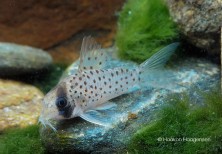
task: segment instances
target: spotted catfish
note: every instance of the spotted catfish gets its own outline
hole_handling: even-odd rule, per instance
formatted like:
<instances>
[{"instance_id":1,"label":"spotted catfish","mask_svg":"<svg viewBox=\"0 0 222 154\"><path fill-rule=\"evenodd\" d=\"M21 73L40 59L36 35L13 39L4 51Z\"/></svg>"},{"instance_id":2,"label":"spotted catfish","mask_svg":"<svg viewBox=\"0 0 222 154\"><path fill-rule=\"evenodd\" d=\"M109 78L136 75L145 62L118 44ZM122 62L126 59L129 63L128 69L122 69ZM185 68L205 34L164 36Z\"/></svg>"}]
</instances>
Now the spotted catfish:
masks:
<instances>
[{"instance_id":1,"label":"spotted catfish","mask_svg":"<svg viewBox=\"0 0 222 154\"><path fill-rule=\"evenodd\" d=\"M100 46L95 42L93 38L89 37L85 37L82 44L81 48L78 72L65 78L59 82L57 86L53 89L44 97L43 104L43 110L40 118L40 122L44 125L49 125L51 128L56 129L51 125L50 120L57 120L68 119L76 117L80 117L90 122L104 126L108 126L109 124L100 120L97 116L93 116L100 110L106 110L117 105L109 101L110 100L127 92L134 87L145 83L146 77L145 79L146 74L152 73L152 70L157 70L164 66L164 65L172 54L173 54L179 43L174 43L164 48L140 65L136 68L131 69L120 67L109 69L104 69L104 65L105 65L108 58L107 54L106 54L100 50Z\"/></svg>"}]
</instances>

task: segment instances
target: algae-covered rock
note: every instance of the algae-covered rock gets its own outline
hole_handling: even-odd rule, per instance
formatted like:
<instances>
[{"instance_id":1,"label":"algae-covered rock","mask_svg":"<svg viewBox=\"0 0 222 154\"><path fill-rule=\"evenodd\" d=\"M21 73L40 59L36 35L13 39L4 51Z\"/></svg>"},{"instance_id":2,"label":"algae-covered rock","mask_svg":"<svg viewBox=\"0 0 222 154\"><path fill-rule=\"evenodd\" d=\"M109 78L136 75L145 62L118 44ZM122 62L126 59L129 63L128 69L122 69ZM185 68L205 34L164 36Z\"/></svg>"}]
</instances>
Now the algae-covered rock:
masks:
<instances>
[{"instance_id":1,"label":"algae-covered rock","mask_svg":"<svg viewBox=\"0 0 222 154\"><path fill-rule=\"evenodd\" d=\"M220 53L220 28L222 25L222 1L220 0L170 0L166 0L169 7L169 9L174 21L176 22L180 30L187 40L187 41L200 48L207 50L210 54Z\"/></svg>"},{"instance_id":2,"label":"algae-covered rock","mask_svg":"<svg viewBox=\"0 0 222 154\"><path fill-rule=\"evenodd\" d=\"M20 45L11 43L0 43L0 76L10 76L17 75L34 72L37 70L43 69L52 64L52 60L51 56L47 53L40 49L35 48L27 46Z\"/></svg>"},{"instance_id":3,"label":"algae-covered rock","mask_svg":"<svg viewBox=\"0 0 222 154\"><path fill-rule=\"evenodd\" d=\"M178 81L173 85L170 84L164 88L153 88L145 86L141 90L136 90L128 94L125 94L114 99L111 101L116 103L118 107L101 112L106 114L106 118L112 123L112 127L105 127L93 124L80 118L75 118L58 122L54 122L53 126L57 129L57 133L48 127L41 127L40 134L43 142L49 152L68 153L127 153L126 146L129 142L135 132L145 124L149 122L152 118L152 115L156 108L165 102L166 97L174 93L178 93L189 92L191 98L193 102L200 103L200 98L192 91L198 89L202 91L207 90L219 82L220 75L218 66L211 63L205 60L189 58L185 60L175 63L171 70L173 76L172 81ZM124 62L117 59L113 59L108 63L107 67L118 67L122 66L129 67L136 67L135 63ZM74 62L69 68L68 72L76 72L78 62ZM161 77L167 80L165 75Z\"/></svg>"}]
</instances>

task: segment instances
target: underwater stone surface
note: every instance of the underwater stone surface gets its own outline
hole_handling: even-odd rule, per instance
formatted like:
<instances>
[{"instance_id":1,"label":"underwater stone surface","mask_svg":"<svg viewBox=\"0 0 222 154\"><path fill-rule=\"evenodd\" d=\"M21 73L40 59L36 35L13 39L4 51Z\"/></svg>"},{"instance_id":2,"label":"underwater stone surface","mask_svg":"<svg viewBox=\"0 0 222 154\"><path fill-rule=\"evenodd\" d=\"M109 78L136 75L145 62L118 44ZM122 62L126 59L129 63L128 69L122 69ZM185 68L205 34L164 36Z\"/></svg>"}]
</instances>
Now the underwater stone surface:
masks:
<instances>
[{"instance_id":1,"label":"underwater stone surface","mask_svg":"<svg viewBox=\"0 0 222 154\"><path fill-rule=\"evenodd\" d=\"M40 49L34 48L27 46L19 45L11 43L4 43L0 42L0 76L8 76L19 75L21 74L34 72L37 70L43 69L52 64L52 60L51 56L47 53Z\"/></svg>"},{"instance_id":2,"label":"underwater stone surface","mask_svg":"<svg viewBox=\"0 0 222 154\"><path fill-rule=\"evenodd\" d=\"M209 53L213 54L217 53L218 55L220 52L220 28L222 25L222 1L220 0L166 0L172 17L175 22L176 22L182 33L186 37L187 41L191 43L197 47L207 50Z\"/></svg>"},{"instance_id":3,"label":"underwater stone surface","mask_svg":"<svg viewBox=\"0 0 222 154\"><path fill-rule=\"evenodd\" d=\"M170 71L174 71L174 80L179 84L166 86L169 89L159 88L155 88L145 87L141 89L118 97L111 101L114 102L118 105L117 107L103 112L108 115L107 118L113 124L112 128L104 127L90 123L79 118L75 118L59 122L52 124L56 127L57 131L56 133L51 129L47 127L41 127L40 132L41 138L48 151L54 153L81 153L127 153L126 146L129 141L135 132L145 124L149 122L152 118L152 113L165 102L166 97L175 93L180 94L187 91L192 100L197 103L201 103L201 99L195 91L207 91L219 83L220 77L219 68L220 67L206 60L202 59L189 58L185 60L176 62ZM118 66L135 67L135 64L131 62L121 62L123 61L112 59L107 66L109 68ZM78 62L76 62L68 68L66 75L76 71Z\"/></svg>"},{"instance_id":4,"label":"underwater stone surface","mask_svg":"<svg viewBox=\"0 0 222 154\"><path fill-rule=\"evenodd\" d=\"M43 97L43 93L39 90L33 86L18 82L9 80L4 80L0 79L0 132L9 128L14 127L24 127L28 125L35 124L36 124L38 118L40 114L41 106L41 101Z\"/></svg>"}]
</instances>

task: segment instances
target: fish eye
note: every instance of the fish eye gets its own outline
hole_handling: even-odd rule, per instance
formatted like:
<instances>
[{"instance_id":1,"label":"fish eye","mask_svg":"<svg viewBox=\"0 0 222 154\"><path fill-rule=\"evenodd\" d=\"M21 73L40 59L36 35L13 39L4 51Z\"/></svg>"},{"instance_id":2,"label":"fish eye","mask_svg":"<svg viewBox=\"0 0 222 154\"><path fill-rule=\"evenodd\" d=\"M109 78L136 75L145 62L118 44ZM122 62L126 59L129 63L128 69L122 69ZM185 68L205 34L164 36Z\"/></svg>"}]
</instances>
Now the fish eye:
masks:
<instances>
[{"instance_id":1,"label":"fish eye","mask_svg":"<svg viewBox=\"0 0 222 154\"><path fill-rule=\"evenodd\" d=\"M56 106L59 108L63 108L66 107L67 103L67 102L66 98L62 97L58 97L60 98L57 98L56 102Z\"/></svg>"}]
</instances>

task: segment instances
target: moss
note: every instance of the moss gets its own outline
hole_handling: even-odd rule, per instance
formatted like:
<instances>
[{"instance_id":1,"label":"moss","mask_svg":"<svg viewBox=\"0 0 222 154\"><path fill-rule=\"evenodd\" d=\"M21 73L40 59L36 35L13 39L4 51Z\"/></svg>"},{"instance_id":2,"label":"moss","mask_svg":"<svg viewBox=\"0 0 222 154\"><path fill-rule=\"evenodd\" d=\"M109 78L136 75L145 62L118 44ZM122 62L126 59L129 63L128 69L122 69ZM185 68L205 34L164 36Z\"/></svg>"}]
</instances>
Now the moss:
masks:
<instances>
[{"instance_id":1,"label":"moss","mask_svg":"<svg viewBox=\"0 0 222 154\"><path fill-rule=\"evenodd\" d=\"M124 59L131 60L138 62L142 62L148 58L161 48L173 42L178 37L178 33L176 28L173 22L171 21L168 10L163 0L128 0L120 13L118 24L118 29L116 39L116 44L119 50L119 54L120 58Z\"/></svg>"},{"instance_id":2,"label":"moss","mask_svg":"<svg viewBox=\"0 0 222 154\"><path fill-rule=\"evenodd\" d=\"M5 154L31 154L29 153L36 154L40 154L44 153L45 150L42 145L40 140L39 131L39 126L37 125L33 125L26 128L21 129L21 128L14 129L8 130L9 131L3 133L0 137L0 153Z\"/></svg>"},{"instance_id":3,"label":"moss","mask_svg":"<svg viewBox=\"0 0 222 154\"><path fill-rule=\"evenodd\" d=\"M168 102L166 106L157 113L158 120L154 121L147 125L136 133L132 139L129 145L129 150L134 153L222 153L222 113L221 115L222 107L222 95L218 92L213 92L205 96L205 101L204 105L194 105L187 99L176 98ZM203 142L199 141L194 142L190 141L158 141L159 136L167 140L177 139L188 140L188 138L206 138L207 141Z\"/></svg>"}]
</instances>

